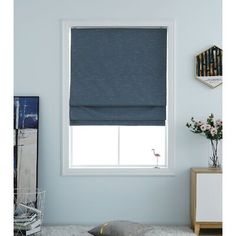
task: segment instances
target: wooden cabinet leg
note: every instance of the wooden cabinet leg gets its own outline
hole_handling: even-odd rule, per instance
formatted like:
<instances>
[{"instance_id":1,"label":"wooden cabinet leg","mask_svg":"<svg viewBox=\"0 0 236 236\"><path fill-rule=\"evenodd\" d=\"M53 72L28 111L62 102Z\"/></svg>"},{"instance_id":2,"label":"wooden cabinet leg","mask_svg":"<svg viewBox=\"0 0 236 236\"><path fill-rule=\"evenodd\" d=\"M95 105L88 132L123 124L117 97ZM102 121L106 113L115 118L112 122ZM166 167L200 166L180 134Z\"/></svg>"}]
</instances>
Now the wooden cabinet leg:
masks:
<instances>
[{"instance_id":1,"label":"wooden cabinet leg","mask_svg":"<svg viewBox=\"0 0 236 236\"><path fill-rule=\"evenodd\" d=\"M195 234L198 236L199 236L200 230L200 224L195 224L194 229Z\"/></svg>"}]
</instances>

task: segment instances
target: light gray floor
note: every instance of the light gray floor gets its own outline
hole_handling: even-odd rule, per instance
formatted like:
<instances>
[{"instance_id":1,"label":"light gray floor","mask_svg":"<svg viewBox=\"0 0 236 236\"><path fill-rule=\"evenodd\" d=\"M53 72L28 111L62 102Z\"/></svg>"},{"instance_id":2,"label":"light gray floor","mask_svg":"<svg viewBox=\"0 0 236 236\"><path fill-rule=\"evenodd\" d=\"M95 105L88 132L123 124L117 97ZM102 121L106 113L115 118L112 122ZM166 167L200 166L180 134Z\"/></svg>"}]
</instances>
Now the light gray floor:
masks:
<instances>
[{"instance_id":1,"label":"light gray floor","mask_svg":"<svg viewBox=\"0 0 236 236\"><path fill-rule=\"evenodd\" d=\"M41 236L92 236L86 232L94 226L69 225L60 225L58 226L44 226L42 232ZM149 234L147 235L150 236L195 236L195 235L192 230L188 227L184 226L155 226L155 230Z\"/></svg>"},{"instance_id":2,"label":"light gray floor","mask_svg":"<svg viewBox=\"0 0 236 236\"><path fill-rule=\"evenodd\" d=\"M41 236L92 236L86 232L94 226L71 225L54 225L52 226L45 226L42 228L42 232ZM156 232L155 230L155 235L162 236L195 236L194 232L189 227L185 226L155 226ZM220 229L202 229L200 232L200 236L222 236L222 230Z\"/></svg>"},{"instance_id":3,"label":"light gray floor","mask_svg":"<svg viewBox=\"0 0 236 236\"><path fill-rule=\"evenodd\" d=\"M94 226L69 225L60 225L54 226L56 225L52 226L45 226L43 227L41 236L92 236L86 232ZM156 228L156 235L165 236L195 236L195 235L192 230L188 227L184 226L177 226L179 227L173 226L155 226ZM200 231L200 236L222 236L222 230L218 229L214 230L215 229L205 229Z\"/></svg>"}]
</instances>

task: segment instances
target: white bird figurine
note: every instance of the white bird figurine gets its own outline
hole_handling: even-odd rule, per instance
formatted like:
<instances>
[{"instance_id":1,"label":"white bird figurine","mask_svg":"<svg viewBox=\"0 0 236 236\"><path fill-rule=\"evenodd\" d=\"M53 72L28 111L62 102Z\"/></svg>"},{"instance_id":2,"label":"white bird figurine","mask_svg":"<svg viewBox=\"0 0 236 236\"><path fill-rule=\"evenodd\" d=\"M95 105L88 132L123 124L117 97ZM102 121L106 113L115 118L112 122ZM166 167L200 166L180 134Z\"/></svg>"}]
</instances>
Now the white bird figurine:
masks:
<instances>
[{"instance_id":1,"label":"white bird figurine","mask_svg":"<svg viewBox=\"0 0 236 236\"><path fill-rule=\"evenodd\" d=\"M158 160L160 156L160 154L159 153L155 153L155 149L152 149L153 153L157 160L157 164L155 168L160 168L158 164Z\"/></svg>"}]
</instances>

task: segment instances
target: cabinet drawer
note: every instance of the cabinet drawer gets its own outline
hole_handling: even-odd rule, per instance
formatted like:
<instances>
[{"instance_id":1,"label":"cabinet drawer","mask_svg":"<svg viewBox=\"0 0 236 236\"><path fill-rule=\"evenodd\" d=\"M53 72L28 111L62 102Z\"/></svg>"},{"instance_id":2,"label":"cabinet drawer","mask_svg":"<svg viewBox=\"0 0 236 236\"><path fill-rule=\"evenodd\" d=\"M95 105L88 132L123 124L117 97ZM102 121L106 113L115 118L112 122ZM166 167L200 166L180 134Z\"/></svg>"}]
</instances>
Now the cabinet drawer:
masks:
<instances>
[{"instance_id":1,"label":"cabinet drawer","mask_svg":"<svg viewBox=\"0 0 236 236\"><path fill-rule=\"evenodd\" d=\"M196 178L196 221L199 222L222 222L222 174L197 173Z\"/></svg>"}]
</instances>

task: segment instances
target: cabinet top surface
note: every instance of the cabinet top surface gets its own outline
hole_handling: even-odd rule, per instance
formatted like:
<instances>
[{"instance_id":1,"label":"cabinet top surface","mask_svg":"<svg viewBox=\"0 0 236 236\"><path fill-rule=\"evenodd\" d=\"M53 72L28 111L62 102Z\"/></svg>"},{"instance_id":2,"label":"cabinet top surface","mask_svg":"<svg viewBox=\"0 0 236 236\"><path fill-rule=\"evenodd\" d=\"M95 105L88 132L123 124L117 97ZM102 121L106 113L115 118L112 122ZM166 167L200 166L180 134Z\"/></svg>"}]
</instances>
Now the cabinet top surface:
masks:
<instances>
[{"instance_id":1,"label":"cabinet top surface","mask_svg":"<svg viewBox=\"0 0 236 236\"><path fill-rule=\"evenodd\" d=\"M222 169L220 168L191 168L191 172L200 173L222 173Z\"/></svg>"}]
</instances>

